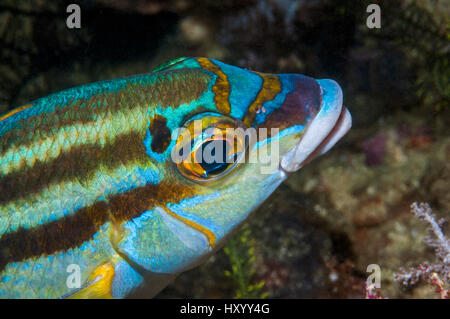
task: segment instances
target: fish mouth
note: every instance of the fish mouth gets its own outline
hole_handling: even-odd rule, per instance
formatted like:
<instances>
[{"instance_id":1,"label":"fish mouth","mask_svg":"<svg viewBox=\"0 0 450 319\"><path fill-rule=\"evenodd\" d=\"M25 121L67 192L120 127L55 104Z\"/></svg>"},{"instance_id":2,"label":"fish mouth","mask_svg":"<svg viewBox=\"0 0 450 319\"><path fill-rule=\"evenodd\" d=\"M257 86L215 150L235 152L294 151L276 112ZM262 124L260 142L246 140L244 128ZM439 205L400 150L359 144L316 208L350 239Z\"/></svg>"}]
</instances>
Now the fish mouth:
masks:
<instances>
[{"instance_id":1,"label":"fish mouth","mask_svg":"<svg viewBox=\"0 0 450 319\"><path fill-rule=\"evenodd\" d=\"M341 88L335 81L328 79L317 80L321 88L322 102L320 110L304 131L305 132L299 142L283 156L280 162L280 168L287 173L295 172L314 158L325 153L339 141L348 131L351 128L352 120L350 113L346 108L342 106L343 96Z\"/></svg>"}]
</instances>

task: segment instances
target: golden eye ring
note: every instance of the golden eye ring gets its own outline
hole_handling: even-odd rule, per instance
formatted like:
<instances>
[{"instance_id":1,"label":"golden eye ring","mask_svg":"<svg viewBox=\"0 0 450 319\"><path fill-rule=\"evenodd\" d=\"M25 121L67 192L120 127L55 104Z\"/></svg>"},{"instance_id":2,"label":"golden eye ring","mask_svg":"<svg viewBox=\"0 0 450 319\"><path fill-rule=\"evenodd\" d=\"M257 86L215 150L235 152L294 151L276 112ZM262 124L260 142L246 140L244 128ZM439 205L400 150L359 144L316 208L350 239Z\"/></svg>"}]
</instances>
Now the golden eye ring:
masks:
<instances>
[{"instance_id":1,"label":"golden eye ring","mask_svg":"<svg viewBox=\"0 0 450 319\"><path fill-rule=\"evenodd\" d=\"M176 144L173 151L177 158L176 163L179 172L188 179L198 182L206 182L219 179L231 172L244 158L247 145L245 137L245 127L241 122L220 114L211 112L206 112L195 116L184 124L178 136Z\"/></svg>"}]
</instances>

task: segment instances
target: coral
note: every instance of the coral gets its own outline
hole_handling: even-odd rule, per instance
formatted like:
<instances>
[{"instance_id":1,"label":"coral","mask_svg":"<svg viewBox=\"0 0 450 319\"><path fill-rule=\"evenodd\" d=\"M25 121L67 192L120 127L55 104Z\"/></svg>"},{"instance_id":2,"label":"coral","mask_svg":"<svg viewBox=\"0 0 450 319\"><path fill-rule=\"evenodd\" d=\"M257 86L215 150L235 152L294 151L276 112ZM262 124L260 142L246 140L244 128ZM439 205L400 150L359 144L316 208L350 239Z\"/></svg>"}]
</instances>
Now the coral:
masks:
<instances>
[{"instance_id":1,"label":"coral","mask_svg":"<svg viewBox=\"0 0 450 319\"><path fill-rule=\"evenodd\" d=\"M416 284L423 278L436 288L436 292L440 294L441 298L450 299L450 292L449 288L450 280L450 240L444 234L441 228L446 221L443 219L437 221L428 203L420 203L422 204L413 203L411 206L411 212L417 217L429 225L428 230L431 235L425 238L425 243L434 249L436 257L435 263L425 262L415 268L411 268L407 271L401 268L401 273L394 273L394 279L406 286L411 286Z\"/></svg>"},{"instance_id":2,"label":"coral","mask_svg":"<svg viewBox=\"0 0 450 319\"><path fill-rule=\"evenodd\" d=\"M338 261L342 263L346 258L353 262L354 268L335 267L332 278L341 278L336 282L329 282L333 289L319 296L338 298L359 298L364 295L363 286L367 265L375 263L380 265L382 272L382 295L391 298L430 298L435 296L433 289L430 285L422 285L414 289L406 289L394 282L393 273L398 271L399 267L408 267L417 265L421 260L433 260L433 253L424 243L424 226L419 219L411 218L409 207L414 198L432 203L443 212L449 207L448 183L450 176L450 167L447 163L450 155L450 141L444 118L439 117L432 119L417 112L399 113L395 116L363 129L353 129L340 145L325 156L310 163L300 173L290 178L287 183L304 198L303 207L299 212L306 222L328 233L339 234L344 238L348 238L347 250L353 254ZM361 147L364 142L381 134L386 137L383 163L369 167L366 163L366 153ZM347 283L356 282L355 289L343 286ZM345 147L346 142L354 148ZM417 143L418 138L424 142Z\"/></svg>"}]
</instances>

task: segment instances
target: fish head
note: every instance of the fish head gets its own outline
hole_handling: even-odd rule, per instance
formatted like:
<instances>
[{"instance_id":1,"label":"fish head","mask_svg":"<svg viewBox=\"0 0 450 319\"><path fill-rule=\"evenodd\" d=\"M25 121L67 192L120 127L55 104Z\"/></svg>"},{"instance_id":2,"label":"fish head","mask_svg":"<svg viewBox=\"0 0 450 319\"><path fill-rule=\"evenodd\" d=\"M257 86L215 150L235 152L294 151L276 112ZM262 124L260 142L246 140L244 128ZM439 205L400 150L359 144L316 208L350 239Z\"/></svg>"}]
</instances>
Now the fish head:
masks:
<instances>
[{"instance_id":1,"label":"fish head","mask_svg":"<svg viewBox=\"0 0 450 319\"><path fill-rule=\"evenodd\" d=\"M176 68L191 67L199 68L211 76L209 87L210 98L208 103L203 104L205 110L185 119L183 125L171 134L175 141L171 150L170 165L175 168L172 178L185 184L187 188L194 188L196 195L172 205L172 209L186 217L193 218L202 223L205 228L212 229L217 240L223 241L273 192L288 175L298 170L314 158L326 152L351 128L351 115L343 105L343 96L341 88L335 81L327 79L317 80L307 76L296 74L265 74L228 65L212 59L200 58L190 58L175 63Z\"/></svg>"},{"instance_id":2,"label":"fish head","mask_svg":"<svg viewBox=\"0 0 450 319\"><path fill-rule=\"evenodd\" d=\"M212 59L202 58L180 58L154 70L157 77L189 76L189 88L205 83L205 89L193 99L174 107L159 108L153 116L148 136L144 142L147 152L162 173L156 192L151 193L156 199L151 201L153 208L125 225L129 234L118 246L134 262L151 271L161 273L177 273L194 267L220 248L249 216L285 179L315 157L326 152L348 131L351 125L351 117L347 109L342 107L342 90L334 80L317 80L300 74L264 74L233 66ZM161 95L183 97L183 92L162 88ZM156 141L165 140L164 146L155 154L154 150L161 146Z\"/></svg>"}]
</instances>

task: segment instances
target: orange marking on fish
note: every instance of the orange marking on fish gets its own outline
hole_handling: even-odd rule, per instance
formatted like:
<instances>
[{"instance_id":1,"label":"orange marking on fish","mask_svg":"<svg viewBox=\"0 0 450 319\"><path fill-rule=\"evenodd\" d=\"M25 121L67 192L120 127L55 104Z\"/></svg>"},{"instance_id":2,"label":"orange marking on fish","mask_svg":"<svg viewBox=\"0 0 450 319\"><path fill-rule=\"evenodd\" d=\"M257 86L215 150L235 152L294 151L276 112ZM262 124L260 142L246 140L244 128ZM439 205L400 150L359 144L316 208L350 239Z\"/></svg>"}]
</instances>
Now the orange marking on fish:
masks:
<instances>
[{"instance_id":1,"label":"orange marking on fish","mask_svg":"<svg viewBox=\"0 0 450 319\"><path fill-rule=\"evenodd\" d=\"M212 88L212 90L215 94L214 99L217 108L220 112L224 114L228 114L231 112L231 108L229 100L230 95L230 91L231 91L229 82L227 77L223 71L215 64L209 59L205 58L198 58L197 60L200 65L204 70L209 71L218 76L216 82Z\"/></svg>"},{"instance_id":2,"label":"orange marking on fish","mask_svg":"<svg viewBox=\"0 0 450 319\"><path fill-rule=\"evenodd\" d=\"M174 213L169 209L165 207L163 207L164 211L170 215L171 216L181 221L187 225L199 231L205 235L208 239L208 241L211 247L215 246L216 237L214 233L205 227L190 220L180 216Z\"/></svg>"},{"instance_id":3,"label":"orange marking on fish","mask_svg":"<svg viewBox=\"0 0 450 319\"><path fill-rule=\"evenodd\" d=\"M29 108L33 105L31 104L26 104L11 111L0 117L0 121L2 121L21 111Z\"/></svg>"},{"instance_id":4,"label":"orange marking on fish","mask_svg":"<svg viewBox=\"0 0 450 319\"><path fill-rule=\"evenodd\" d=\"M262 78L263 82L262 86L255 99L249 107L243 121L246 126L250 127L253 122L258 111L261 111L260 107L262 107L263 103L273 100L276 96L281 90L281 83L277 75L273 74L267 74L256 72L254 72ZM265 113L265 109L262 109L263 113Z\"/></svg>"}]
</instances>

